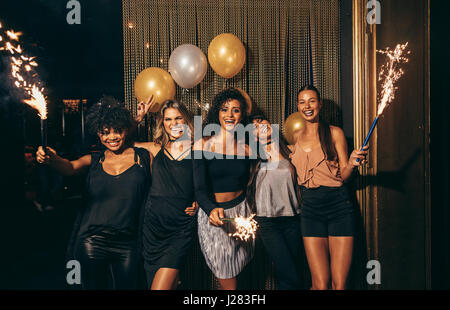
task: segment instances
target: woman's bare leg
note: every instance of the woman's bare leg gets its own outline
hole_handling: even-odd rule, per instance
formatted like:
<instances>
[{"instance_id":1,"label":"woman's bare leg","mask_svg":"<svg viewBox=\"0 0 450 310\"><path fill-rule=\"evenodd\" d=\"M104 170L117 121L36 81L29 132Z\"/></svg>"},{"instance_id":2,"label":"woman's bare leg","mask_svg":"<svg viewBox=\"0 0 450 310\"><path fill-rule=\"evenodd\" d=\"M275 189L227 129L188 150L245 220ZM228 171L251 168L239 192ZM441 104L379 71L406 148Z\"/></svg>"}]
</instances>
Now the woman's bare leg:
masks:
<instances>
[{"instance_id":1,"label":"woman's bare leg","mask_svg":"<svg viewBox=\"0 0 450 310\"><path fill-rule=\"evenodd\" d=\"M151 290L168 290L175 289L177 284L179 270L171 268L160 268L156 273L153 280L151 288Z\"/></svg>"},{"instance_id":2,"label":"woman's bare leg","mask_svg":"<svg viewBox=\"0 0 450 310\"><path fill-rule=\"evenodd\" d=\"M303 237L304 245L312 280L312 290L327 290L329 287L330 272L329 253L329 247L328 238L322 237Z\"/></svg>"},{"instance_id":3,"label":"woman's bare leg","mask_svg":"<svg viewBox=\"0 0 450 310\"><path fill-rule=\"evenodd\" d=\"M220 287L221 290L236 290L237 286L236 278L232 278L228 279L218 279L218 280Z\"/></svg>"},{"instance_id":4,"label":"woman's bare leg","mask_svg":"<svg viewBox=\"0 0 450 310\"><path fill-rule=\"evenodd\" d=\"M329 246L331 261L331 267L332 289L337 290L344 290L346 287L346 283L352 260L353 248L353 237L335 237L329 236Z\"/></svg>"}]
</instances>

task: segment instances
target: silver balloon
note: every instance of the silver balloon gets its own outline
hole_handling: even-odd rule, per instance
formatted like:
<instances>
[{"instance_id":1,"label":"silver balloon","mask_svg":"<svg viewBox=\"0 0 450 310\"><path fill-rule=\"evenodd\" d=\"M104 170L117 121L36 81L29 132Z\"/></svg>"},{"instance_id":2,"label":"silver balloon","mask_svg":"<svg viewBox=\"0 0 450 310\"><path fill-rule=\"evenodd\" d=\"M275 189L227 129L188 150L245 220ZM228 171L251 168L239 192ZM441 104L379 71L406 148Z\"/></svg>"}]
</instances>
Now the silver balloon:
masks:
<instances>
[{"instance_id":1,"label":"silver balloon","mask_svg":"<svg viewBox=\"0 0 450 310\"><path fill-rule=\"evenodd\" d=\"M205 77L207 70L207 59L203 52L196 46L189 44L184 44L177 47L170 56L168 66L168 71L179 86L185 89L192 88L201 82Z\"/></svg>"}]
</instances>

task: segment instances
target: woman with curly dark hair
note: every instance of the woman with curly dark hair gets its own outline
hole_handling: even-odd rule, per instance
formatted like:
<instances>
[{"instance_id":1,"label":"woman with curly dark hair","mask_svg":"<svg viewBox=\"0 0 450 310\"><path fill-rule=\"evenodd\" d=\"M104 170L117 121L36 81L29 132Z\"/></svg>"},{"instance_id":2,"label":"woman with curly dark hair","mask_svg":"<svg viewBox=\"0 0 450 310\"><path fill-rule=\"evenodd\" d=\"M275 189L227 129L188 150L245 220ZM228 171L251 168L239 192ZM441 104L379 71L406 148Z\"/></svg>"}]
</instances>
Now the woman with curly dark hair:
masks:
<instances>
[{"instance_id":1,"label":"woman with curly dark hair","mask_svg":"<svg viewBox=\"0 0 450 310\"><path fill-rule=\"evenodd\" d=\"M104 148L101 152L86 155L74 161L70 161L57 155L53 149L48 147L45 153L41 146L37 152L37 162L47 164L61 173L69 176L88 170L86 185L86 205L82 214L74 250L74 257L80 262L82 285L84 289L136 289L138 284L138 271L140 252L138 239L142 205L144 204L151 181L150 165L151 156L147 150L140 148L132 147L132 141L129 134L134 124L129 111L114 100L104 97L101 101L90 108L87 115L87 124L89 129L93 134L97 134Z\"/></svg>"},{"instance_id":2,"label":"woman with curly dark hair","mask_svg":"<svg viewBox=\"0 0 450 310\"><path fill-rule=\"evenodd\" d=\"M250 210L245 201L245 189L249 178L250 150L245 141L245 131L244 127L247 123L247 103L240 91L236 89L230 88L222 91L214 97L212 107L207 116L204 133L212 130L214 133L195 142L194 147L194 181L196 189L196 198L200 208L198 215L198 231L200 246L208 266L217 278L221 289L236 289L236 277L251 259L254 252L254 240L244 241L235 239L229 236L235 229L232 223L225 223L220 219L227 217L250 216Z\"/></svg>"}]
</instances>

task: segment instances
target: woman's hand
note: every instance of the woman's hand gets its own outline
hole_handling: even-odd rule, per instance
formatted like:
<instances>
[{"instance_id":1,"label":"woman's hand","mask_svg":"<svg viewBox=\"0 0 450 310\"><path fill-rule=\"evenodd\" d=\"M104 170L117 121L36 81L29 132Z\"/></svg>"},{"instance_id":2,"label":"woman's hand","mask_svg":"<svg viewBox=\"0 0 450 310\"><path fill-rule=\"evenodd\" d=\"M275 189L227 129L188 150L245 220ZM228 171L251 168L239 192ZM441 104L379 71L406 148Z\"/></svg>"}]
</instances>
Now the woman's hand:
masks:
<instances>
[{"instance_id":1,"label":"woman's hand","mask_svg":"<svg viewBox=\"0 0 450 310\"><path fill-rule=\"evenodd\" d=\"M56 151L53 149L49 147L47 147L47 152L44 152L42 146L39 146L37 151L36 154L36 161L41 164L48 164L56 155Z\"/></svg>"},{"instance_id":2,"label":"woman's hand","mask_svg":"<svg viewBox=\"0 0 450 310\"><path fill-rule=\"evenodd\" d=\"M185 213L191 216L193 216L197 213L198 207L198 203L195 201L193 202L191 207L187 207L185 210Z\"/></svg>"},{"instance_id":3,"label":"woman's hand","mask_svg":"<svg viewBox=\"0 0 450 310\"><path fill-rule=\"evenodd\" d=\"M222 208L214 208L210 213L209 219L209 223L215 226L220 226L224 224L220 219L225 217L224 214L224 209Z\"/></svg>"},{"instance_id":4,"label":"woman's hand","mask_svg":"<svg viewBox=\"0 0 450 310\"><path fill-rule=\"evenodd\" d=\"M369 147L367 146L366 146L362 149L364 150L357 150L355 149L351 154L349 158L348 163L353 168L360 166L367 163L366 157L368 153L367 151ZM359 162L356 160L359 159Z\"/></svg>"},{"instance_id":5,"label":"woman's hand","mask_svg":"<svg viewBox=\"0 0 450 310\"><path fill-rule=\"evenodd\" d=\"M139 102L137 106L137 114L135 118L135 119L139 124L144 118L144 117L148 112L151 107L155 102L154 96L152 94L145 103L143 102Z\"/></svg>"}]
</instances>

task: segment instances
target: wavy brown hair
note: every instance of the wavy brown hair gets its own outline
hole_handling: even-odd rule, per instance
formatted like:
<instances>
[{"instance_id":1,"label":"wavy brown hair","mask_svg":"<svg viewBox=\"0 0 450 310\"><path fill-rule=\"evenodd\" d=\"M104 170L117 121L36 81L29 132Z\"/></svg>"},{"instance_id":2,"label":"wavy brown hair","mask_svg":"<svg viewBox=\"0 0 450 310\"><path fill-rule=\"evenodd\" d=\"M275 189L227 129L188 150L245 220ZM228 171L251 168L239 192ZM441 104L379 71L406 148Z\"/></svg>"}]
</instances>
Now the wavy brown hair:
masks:
<instances>
[{"instance_id":1,"label":"wavy brown hair","mask_svg":"<svg viewBox=\"0 0 450 310\"><path fill-rule=\"evenodd\" d=\"M186 107L185 105L174 99L166 100L162 105L159 112L156 129L154 137L154 142L155 142L161 145L166 145L169 141L169 137L164 127L164 114L167 108L172 108L177 109L183 117L185 122L189 129L188 133L184 132L182 135L189 134L192 142L193 140L193 135L194 131L193 124L193 117L190 111Z\"/></svg>"}]
</instances>

